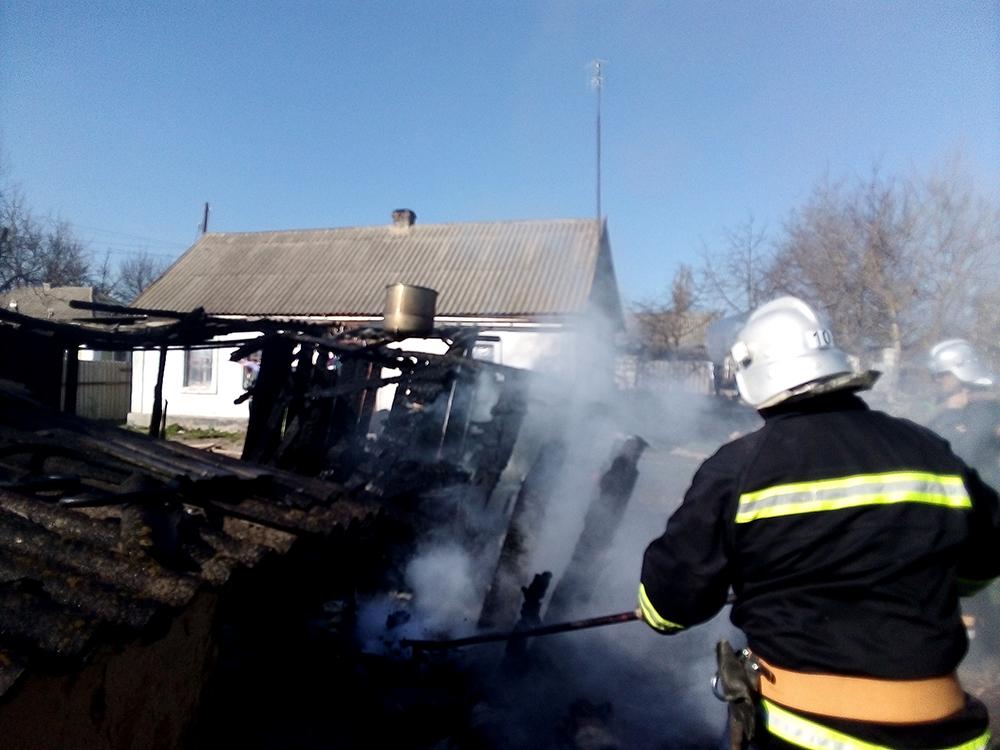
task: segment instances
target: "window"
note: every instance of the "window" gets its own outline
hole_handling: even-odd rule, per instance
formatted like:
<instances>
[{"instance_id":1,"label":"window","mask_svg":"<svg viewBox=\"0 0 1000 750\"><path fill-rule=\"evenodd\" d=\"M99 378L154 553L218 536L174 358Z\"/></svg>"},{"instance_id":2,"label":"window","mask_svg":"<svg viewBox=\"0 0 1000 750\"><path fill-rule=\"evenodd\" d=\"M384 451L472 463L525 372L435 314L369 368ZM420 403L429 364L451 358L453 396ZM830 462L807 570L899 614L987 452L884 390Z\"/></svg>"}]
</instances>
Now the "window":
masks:
<instances>
[{"instance_id":1,"label":"window","mask_svg":"<svg viewBox=\"0 0 1000 750\"><path fill-rule=\"evenodd\" d=\"M131 360L131 352L125 351L99 351L94 353L94 359L101 361L130 362Z\"/></svg>"},{"instance_id":2,"label":"window","mask_svg":"<svg viewBox=\"0 0 1000 750\"><path fill-rule=\"evenodd\" d=\"M185 361L183 387L195 390L210 390L213 385L213 372L214 350L210 349L185 350Z\"/></svg>"}]
</instances>

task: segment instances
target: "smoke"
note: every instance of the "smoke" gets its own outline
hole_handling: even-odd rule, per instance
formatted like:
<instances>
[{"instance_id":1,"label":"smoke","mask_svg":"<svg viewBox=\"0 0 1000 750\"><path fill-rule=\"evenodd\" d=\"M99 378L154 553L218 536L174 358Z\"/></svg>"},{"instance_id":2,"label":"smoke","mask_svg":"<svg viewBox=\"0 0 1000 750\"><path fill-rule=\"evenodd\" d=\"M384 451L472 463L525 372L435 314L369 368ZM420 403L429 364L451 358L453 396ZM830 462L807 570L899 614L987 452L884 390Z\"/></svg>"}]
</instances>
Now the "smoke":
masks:
<instances>
[{"instance_id":1,"label":"smoke","mask_svg":"<svg viewBox=\"0 0 1000 750\"><path fill-rule=\"evenodd\" d=\"M363 652L388 656L407 657L399 642L407 639L422 640L451 638L471 634L474 630L482 600L480 587L482 576L475 575L476 562L469 552L453 543L444 543L420 552L408 562L405 572L405 589L370 598L361 603L356 616L355 635Z\"/></svg>"},{"instance_id":2,"label":"smoke","mask_svg":"<svg viewBox=\"0 0 1000 750\"><path fill-rule=\"evenodd\" d=\"M489 507L446 492L433 499L437 524L426 536L405 569L405 585L412 599L388 598L367 603L357 620L369 647L391 651L400 638L454 638L472 634L496 565L515 492L546 441L560 441L562 464L526 557L529 574L519 585L527 586L533 573L552 572L549 596L566 569L600 479L615 451L629 436L638 435L650 444L638 464L639 478L611 548L605 553L592 599L570 616L584 618L635 609L641 557L647 544L661 532L700 462L734 434L756 428L757 415L723 404L714 396L694 394L668 382L651 391L622 391L614 386L614 349L605 325L585 325L574 349L560 343L534 383L519 443ZM671 748L715 748L724 732L725 706L711 695L710 680L714 672L714 643L722 636L737 644L741 637L728 622L728 608L709 623L672 637L663 637L638 622L529 640L527 665L513 666L502 644L469 647L445 656L464 668L484 698L473 712L497 748L551 747L577 701L611 708L605 719L607 731L626 747ZM475 530L493 541L484 545L470 542L469 529ZM484 404L497 401L484 390Z\"/></svg>"},{"instance_id":3,"label":"smoke","mask_svg":"<svg viewBox=\"0 0 1000 750\"><path fill-rule=\"evenodd\" d=\"M529 584L534 573L552 572L549 597L566 571L603 472L617 448L630 436L639 435L649 444L638 464L639 478L610 549L604 552L590 599L568 612L566 619L586 618L634 609L642 555L647 544L661 532L700 463L724 443L761 425L756 412L713 395L691 393L689 380L660 383L646 390L620 390L613 385L611 336L598 325L586 326L574 349L562 343L535 367L545 375L535 380L520 440L490 505L446 493L434 499L436 524L404 571L408 599L389 598L371 603L362 619L370 631L367 641L391 653L400 638L453 638L473 634L503 541L503 533L517 489L547 443L559 443L560 467L525 543L522 587ZM711 695L710 681L715 671L714 644L723 637L739 648L744 638L729 622L727 607L709 622L668 638L637 622L530 639L523 658L514 659L501 643L474 647L441 656L465 671L476 698L470 712L470 724L496 748L574 747L572 735L581 711L604 732L601 746L688 750L722 747L726 708ZM879 390L867 395L874 405L899 412L906 403ZM486 383L475 421L482 419L497 402ZM477 534L496 543L470 543ZM972 646L986 647L985 637L978 637Z\"/></svg>"},{"instance_id":4,"label":"smoke","mask_svg":"<svg viewBox=\"0 0 1000 750\"><path fill-rule=\"evenodd\" d=\"M474 561L464 549L450 545L434 548L412 560L406 569L406 582L415 593L415 614L428 632L464 635L475 627L482 599L481 592L476 588L477 578L474 573Z\"/></svg>"}]
</instances>

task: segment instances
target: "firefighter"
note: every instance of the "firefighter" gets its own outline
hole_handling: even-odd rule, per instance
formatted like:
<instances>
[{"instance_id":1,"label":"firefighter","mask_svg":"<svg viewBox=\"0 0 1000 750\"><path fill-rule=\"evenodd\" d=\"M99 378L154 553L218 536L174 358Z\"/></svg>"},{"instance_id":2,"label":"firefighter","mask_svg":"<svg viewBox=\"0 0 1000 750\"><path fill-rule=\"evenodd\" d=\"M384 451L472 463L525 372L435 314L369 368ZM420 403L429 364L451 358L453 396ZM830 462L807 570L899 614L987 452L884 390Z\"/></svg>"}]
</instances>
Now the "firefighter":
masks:
<instances>
[{"instance_id":1,"label":"firefighter","mask_svg":"<svg viewBox=\"0 0 1000 750\"><path fill-rule=\"evenodd\" d=\"M872 385L878 373L857 373L813 310L799 299L784 296L754 311L732 348L739 394L762 414L765 426L720 448L698 469L679 509L670 517L664 534L648 546L643 561L638 605L645 622L668 635L710 619L734 593L731 621L745 633L748 647L738 655L720 643L719 692L729 700L734 747L756 731L752 747L827 750L943 749L980 750L990 743L986 706L964 693L955 672L967 645L958 599L1000 574L1000 504L996 494L932 432L913 423L870 410L855 393Z\"/></svg>"},{"instance_id":2,"label":"firefighter","mask_svg":"<svg viewBox=\"0 0 1000 750\"><path fill-rule=\"evenodd\" d=\"M995 488L1000 487L1000 404L993 391L997 378L985 368L978 353L969 342L961 339L951 339L937 344L929 351L929 366L939 393L939 407L928 422L929 427L949 441L954 452L978 471L983 478Z\"/></svg>"},{"instance_id":3,"label":"firefighter","mask_svg":"<svg viewBox=\"0 0 1000 750\"><path fill-rule=\"evenodd\" d=\"M979 473L982 478L995 489L1000 487L1000 404L994 392L997 379L986 367L976 349L965 339L952 339L936 344L928 353L928 365L938 390L939 406L926 425L950 442L951 449ZM969 651L963 665L963 674L973 688L994 693L1000 685L1000 582L996 582L963 604L963 617L970 639Z\"/></svg>"}]
</instances>

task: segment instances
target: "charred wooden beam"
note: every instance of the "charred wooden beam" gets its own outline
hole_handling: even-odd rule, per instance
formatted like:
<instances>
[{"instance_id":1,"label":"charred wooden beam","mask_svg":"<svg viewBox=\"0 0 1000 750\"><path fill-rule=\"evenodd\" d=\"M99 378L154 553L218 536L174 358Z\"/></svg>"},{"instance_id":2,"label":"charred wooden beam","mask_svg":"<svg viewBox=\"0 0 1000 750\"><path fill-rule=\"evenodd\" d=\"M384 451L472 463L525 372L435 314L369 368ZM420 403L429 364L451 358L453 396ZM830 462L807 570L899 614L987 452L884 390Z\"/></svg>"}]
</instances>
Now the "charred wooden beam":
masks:
<instances>
[{"instance_id":1,"label":"charred wooden beam","mask_svg":"<svg viewBox=\"0 0 1000 750\"><path fill-rule=\"evenodd\" d=\"M547 503L565 459L566 449L562 443L552 442L543 447L524 480L514 506L495 572L485 598L478 624L480 628L510 627L516 619L521 597L520 589L527 576L526 567L537 542L536 536L540 528Z\"/></svg>"},{"instance_id":2,"label":"charred wooden beam","mask_svg":"<svg viewBox=\"0 0 1000 750\"><path fill-rule=\"evenodd\" d=\"M163 415L163 385L165 373L166 356L168 350L166 345L160 347L159 353L157 375L153 396L153 402L148 433L149 437L153 438L160 437L161 429L161 423Z\"/></svg>"},{"instance_id":3,"label":"charred wooden beam","mask_svg":"<svg viewBox=\"0 0 1000 750\"><path fill-rule=\"evenodd\" d=\"M120 305L92 302L80 300L72 300L68 303L71 308L113 313L120 313L128 315L136 315L172 319L183 319L192 313L171 310L136 308L124 305Z\"/></svg>"},{"instance_id":4,"label":"charred wooden beam","mask_svg":"<svg viewBox=\"0 0 1000 750\"><path fill-rule=\"evenodd\" d=\"M513 628L514 637L507 641L505 657L506 669L525 670L528 665L527 636L528 632L535 632L542 625L541 616L542 602L552 577L551 571L535 575L530 585L522 587L523 601L520 614L520 618ZM516 636L522 634L520 638Z\"/></svg>"},{"instance_id":5,"label":"charred wooden beam","mask_svg":"<svg viewBox=\"0 0 1000 750\"><path fill-rule=\"evenodd\" d=\"M261 362L250 405L250 414L242 457L246 460L260 462L272 453L280 440L280 435L275 434L284 411L284 405L279 402L291 371L294 343L281 337L265 344L261 356Z\"/></svg>"},{"instance_id":6,"label":"charred wooden beam","mask_svg":"<svg viewBox=\"0 0 1000 750\"><path fill-rule=\"evenodd\" d=\"M546 615L546 621L562 619L578 607L589 601L600 573L604 555L610 547L628 503L638 477L637 463L648 443L639 436L629 438L617 452L609 468L600 478L598 494L591 503L584 521L584 526L567 569L554 590Z\"/></svg>"}]
</instances>

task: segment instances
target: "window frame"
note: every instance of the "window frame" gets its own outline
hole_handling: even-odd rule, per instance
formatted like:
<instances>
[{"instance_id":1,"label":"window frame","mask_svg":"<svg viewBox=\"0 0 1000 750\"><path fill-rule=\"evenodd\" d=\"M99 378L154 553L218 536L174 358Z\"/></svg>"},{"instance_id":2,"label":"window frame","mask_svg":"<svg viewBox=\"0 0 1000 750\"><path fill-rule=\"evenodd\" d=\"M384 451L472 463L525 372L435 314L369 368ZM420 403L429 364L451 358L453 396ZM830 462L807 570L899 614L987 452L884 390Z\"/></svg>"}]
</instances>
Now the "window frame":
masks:
<instances>
[{"instance_id":1,"label":"window frame","mask_svg":"<svg viewBox=\"0 0 1000 750\"><path fill-rule=\"evenodd\" d=\"M216 348L185 348L184 353L182 379L182 393L209 393L213 394L217 392L217 374L218 370ZM207 355L203 361L207 361L209 370L207 378L203 376L195 382L192 382L192 355L203 355Z\"/></svg>"}]
</instances>

